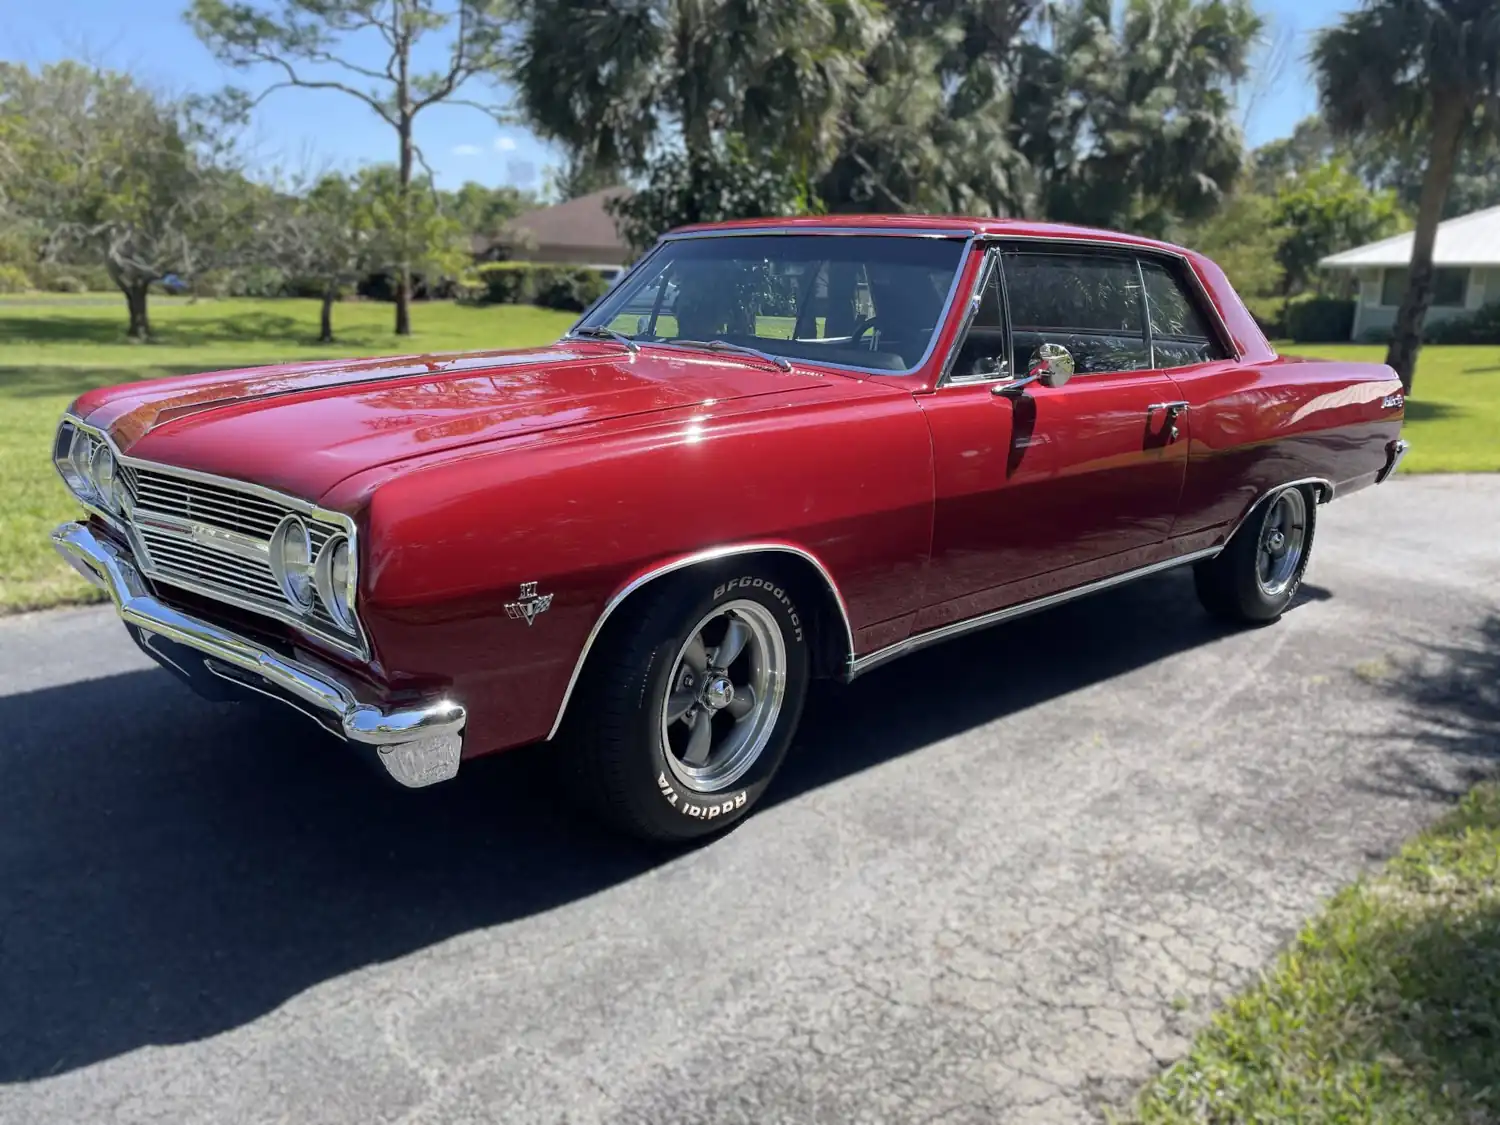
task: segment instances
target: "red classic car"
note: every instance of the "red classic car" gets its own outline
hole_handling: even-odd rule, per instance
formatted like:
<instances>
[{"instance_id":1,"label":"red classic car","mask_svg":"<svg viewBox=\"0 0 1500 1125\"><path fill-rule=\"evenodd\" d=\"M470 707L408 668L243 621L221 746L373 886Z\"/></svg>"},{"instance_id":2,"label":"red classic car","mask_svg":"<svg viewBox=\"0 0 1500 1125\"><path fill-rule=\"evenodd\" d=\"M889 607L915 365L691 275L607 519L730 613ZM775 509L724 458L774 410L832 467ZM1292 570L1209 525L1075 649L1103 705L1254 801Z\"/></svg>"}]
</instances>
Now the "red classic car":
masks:
<instances>
[{"instance_id":1,"label":"red classic car","mask_svg":"<svg viewBox=\"0 0 1500 1125\"><path fill-rule=\"evenodd\" d=\"M1291 602L1308 562L1318 505L1390 476L1404 452L1402 386L1388 367L1278 357L1216 265L1191 251L1123 234L1011 221L906 216L822 218L687 228L669 234L557 343L532 350L291 365L136 383L89 392L72 405L56 434L55 464L89 516L54 532L57 549L109 595L144 651L210 697L271 696L308 713L412 787L453 778L463 759L559 737L577 788L618 825L646 837L686 839L723 829L755 807L789 748L811 677L847 679L921 647L1141 576L1191 563L1204 607L1235 622L1272 622Z\"/></svg>"}]
</instances>

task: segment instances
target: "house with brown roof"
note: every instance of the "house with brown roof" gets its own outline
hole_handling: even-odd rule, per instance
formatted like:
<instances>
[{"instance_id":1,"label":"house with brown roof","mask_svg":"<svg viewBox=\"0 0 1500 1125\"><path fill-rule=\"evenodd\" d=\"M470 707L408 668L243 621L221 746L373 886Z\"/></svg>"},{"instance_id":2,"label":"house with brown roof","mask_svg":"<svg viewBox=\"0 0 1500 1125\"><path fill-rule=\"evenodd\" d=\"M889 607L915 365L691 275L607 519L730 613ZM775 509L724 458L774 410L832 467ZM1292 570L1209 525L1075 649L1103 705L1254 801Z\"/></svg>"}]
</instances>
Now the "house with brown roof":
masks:
<instances>
[{"instance_id":1,"label":"house with brown roof","mask_svg":"<svg viewBox=\"0 0 1500 1125\"><path fill-rule=\"evenodd\" d=\"M477 256L493 259L504 257L540 262L615 267L623 266L635 256L617 230L614 219L605 208L605 201L630 194L628 189L618 186L601 190L554 205L523 213L508 222L498 238L475 248Z\"/></svg>"}]
</instances>

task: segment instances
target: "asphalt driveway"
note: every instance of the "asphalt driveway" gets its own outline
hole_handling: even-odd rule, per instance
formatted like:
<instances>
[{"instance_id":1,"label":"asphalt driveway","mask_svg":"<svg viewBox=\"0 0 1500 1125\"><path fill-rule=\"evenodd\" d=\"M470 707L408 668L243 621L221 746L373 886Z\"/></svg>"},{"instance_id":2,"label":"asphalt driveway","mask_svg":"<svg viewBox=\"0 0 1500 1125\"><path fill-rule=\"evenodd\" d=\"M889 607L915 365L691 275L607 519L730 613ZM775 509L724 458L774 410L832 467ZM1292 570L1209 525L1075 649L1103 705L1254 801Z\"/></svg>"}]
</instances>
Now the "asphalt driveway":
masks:
<instances>
[{"instance_id":1,"label":"asphalt driveway","mask_svg":"<svg viewBox=\"0 0 1500 1125\"><path fill-rule=\"evenodd\" d=\"M33 1125L93 1122L855 1122L1092 1120L1178 1053L1224 993L1246 982L1322 898L1387 853L1500 755L1470 711L1464 675L1500 674L1500 654L1473 651L1482 624L1500 612L1500 477L1407 478L1323 508L1311 576L1298 605L1274 628L1229 632L1200 614L1186 573L1167 574L894 663L847 688L820 691L771 805L716 845L667 858L593 831L549 795L543 748L469 766L454 784L412 794L388 790L297 717L204 704L146 662L105 609L69 611L0 621L0 1122Z\"/></svg>"}]
</instances>

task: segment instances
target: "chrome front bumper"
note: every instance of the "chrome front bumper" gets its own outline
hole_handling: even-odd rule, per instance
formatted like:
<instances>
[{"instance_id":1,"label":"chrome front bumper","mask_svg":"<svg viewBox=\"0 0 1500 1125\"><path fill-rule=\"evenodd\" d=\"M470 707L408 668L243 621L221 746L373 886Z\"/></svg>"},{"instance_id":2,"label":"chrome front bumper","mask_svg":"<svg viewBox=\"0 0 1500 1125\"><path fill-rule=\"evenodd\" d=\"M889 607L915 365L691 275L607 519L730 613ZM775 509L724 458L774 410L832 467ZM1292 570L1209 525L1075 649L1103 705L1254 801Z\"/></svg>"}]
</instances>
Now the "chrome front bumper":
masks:
<instances>
[{"instance_id":1,"label":"chrome front bumper","mask_svg":"<svg viewBox=\"0 0 1500 1125\"><path fill-rule=\"evenodd\" d=\"M463 705L445 698L392 710L361 700L353 688L333 674L293 660L215 624L174 609L153 597L127 552L95 534L86 524L69 522L51 534L56 549L80 574L107 592L142 650L196 687L209 680L273 698L304 712L349 742L374 749L380 765L403 786L420 787L452 778L458 771L466 713ZM186 666L180 655L202 668Z\"/></svg>"}]
</instances>

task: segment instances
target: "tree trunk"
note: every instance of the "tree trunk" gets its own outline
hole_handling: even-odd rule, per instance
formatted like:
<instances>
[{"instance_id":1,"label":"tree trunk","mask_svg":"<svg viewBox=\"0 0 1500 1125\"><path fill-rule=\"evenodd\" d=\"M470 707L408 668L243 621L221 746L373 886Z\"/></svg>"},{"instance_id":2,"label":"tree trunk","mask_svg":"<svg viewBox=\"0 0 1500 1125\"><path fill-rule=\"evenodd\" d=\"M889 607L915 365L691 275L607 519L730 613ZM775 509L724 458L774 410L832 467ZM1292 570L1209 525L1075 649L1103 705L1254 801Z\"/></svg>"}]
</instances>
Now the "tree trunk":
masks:
<instances>
[{"instance_id":1,"label":"tree trunk","mask_svg":"<svg viewBox=\"0 0 1500 1125\"><path fill-rule=\"evenodd\" d=\"M409 336L411 332L410 308L411 292L411 274L409 250L410 238L410 187L413 163L413 150L410 119L403 119L400 135L400 154L398 192L399 254L396 271L395 306L395 333L399 336Z\"/></svg>"},{"instance_id":2,"label":"tree trunk","mask_svg":"<svg viewBox=\"0 0 1500 1125\"><path fill-rule=\"evenodd\" d=\"M410 91L409 71L411 42L408 28L400 26L398 5L395 34L398 47L396 105L399 146L398 185L398 206L399 240L395 300L395 334L408 337L411 333L410 307L411 291L410 246L410 189L413 167L413 110Z\"/></svg>"},{"instance_id":3,"label":"tree trunk","mask_svg":"<svg viewBox=\"0 0 1500 1125\"><path fill-rule=\"evenodd\" d=\"M1411 392L1424 321L1433 296L1434 284L1433 255L1436 231L1453 176L1466 118L1466 107L1462 98L1448 97L1434 105L1427 164L1421 191L1407 288L1397 314L1385 363L1395 370L1407 392Z\"/></svg>"},{"instance_id":4,"label":"tree trunk","mask_svg":"<svg viewBox=\"0 0 1500 1125\"><path fill-rule=\"evenodd\" d=\"M148 282L132 281L121 286L126 298L129 317L129 325L128 334L130 338L143 341L149 340L151 333L148 310Z\"/></svg>"},{"instance_id":5,"label":"tree trunk","mask_svg":"<svg viewBox=\"0 0 1500 1125\"><path fill-rule=\"evenodd\" d=\"M332 313L333 305L337 297L337 284L330 283L326 287L323 295L321 311L319 343L334 343L334 338L332 323Z\"/></svg>"}]
</instances>

